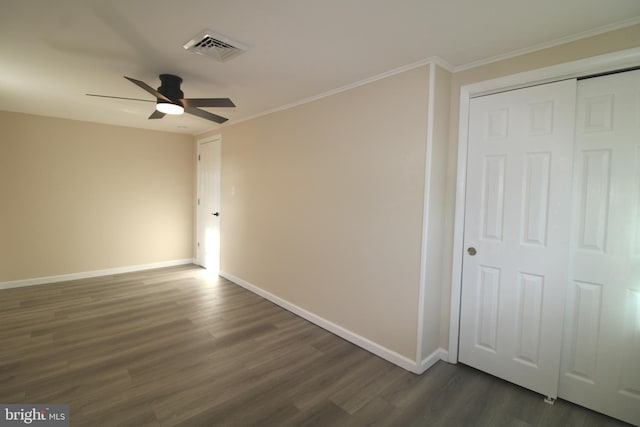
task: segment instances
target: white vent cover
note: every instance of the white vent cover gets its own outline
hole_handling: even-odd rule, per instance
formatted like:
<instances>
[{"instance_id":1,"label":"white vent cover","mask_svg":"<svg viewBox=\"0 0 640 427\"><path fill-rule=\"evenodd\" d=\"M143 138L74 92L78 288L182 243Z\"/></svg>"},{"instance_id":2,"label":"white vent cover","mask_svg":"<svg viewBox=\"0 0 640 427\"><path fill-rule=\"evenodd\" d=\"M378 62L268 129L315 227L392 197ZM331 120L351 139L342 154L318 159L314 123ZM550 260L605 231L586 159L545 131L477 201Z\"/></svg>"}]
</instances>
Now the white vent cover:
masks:
<instances>
[{"instance_id":1,"label":"white vent cover","mask_svg":"<svg viewBox=\"0 0 640 427\"><path fill-rule=\"evenodd\" d=\"M186 50L199 54L211 57L221 62L223 62L248 50L246 46L225 36L210 30L204 30L183 45Z\"/></svg>"}]
</instances>

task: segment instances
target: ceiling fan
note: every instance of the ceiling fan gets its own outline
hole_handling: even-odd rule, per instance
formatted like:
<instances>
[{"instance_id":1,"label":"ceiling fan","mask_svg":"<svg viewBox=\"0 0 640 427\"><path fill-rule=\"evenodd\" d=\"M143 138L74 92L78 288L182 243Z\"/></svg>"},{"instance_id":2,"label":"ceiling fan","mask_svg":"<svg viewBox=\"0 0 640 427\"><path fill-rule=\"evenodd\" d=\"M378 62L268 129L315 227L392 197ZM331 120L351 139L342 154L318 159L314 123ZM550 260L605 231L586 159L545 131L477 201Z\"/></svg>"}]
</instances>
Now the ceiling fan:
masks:
<instances>
[{"instance_id":1,"label":"ceiling fan","mask_svg":"<svg viewBox=\"0 0 640 427\"><path fill-rule=\"evenodd\" d=\"M197 107L207 107L230 108L236 105L228 98L184 98L184 94L180 88L182 82L182 78L169 74L161 74L159 77L161 81L161 86L156 90L143 82L126 76L124 78L135 84L155 97L157 101L142 99L90 94L85 94L91 96L109 98L151 102L156 102L156 109L149 117L149 119L159 119L165 116L165 114L176 115L182 114L185 112L220 124L226 122L228 119L201 109Z\"/></svg>"}]
</instances>

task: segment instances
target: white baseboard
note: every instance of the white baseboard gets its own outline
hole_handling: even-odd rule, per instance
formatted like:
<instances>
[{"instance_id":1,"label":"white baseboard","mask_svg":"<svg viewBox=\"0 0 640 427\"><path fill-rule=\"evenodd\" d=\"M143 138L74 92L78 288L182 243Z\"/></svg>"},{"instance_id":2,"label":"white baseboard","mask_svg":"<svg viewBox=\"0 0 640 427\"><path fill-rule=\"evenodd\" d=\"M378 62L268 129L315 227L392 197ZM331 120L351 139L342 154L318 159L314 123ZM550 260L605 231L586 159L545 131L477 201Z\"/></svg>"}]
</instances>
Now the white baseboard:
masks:
<instances>
[{"instance_id":1,"label":"white baseboard","mask_svg":"<svg viewBox=\"0 0 640 427\"><path fill-rule=\"evenodd\" d=\"M0 289L5 289L37 285L73 280L96 277L154 269L195 263L195 259L181 259L152 263L137 265L82 272L28 279L0 282Z\"/></svg>"},{"instance_id":2,"label":"white baseboard","mask_svg":"<svg viewBox=\"0 0 640 427\"><path fill-rule=\"evenodd\" d=\"M240 278L225 272L221 271L219 275L299 316L336 335L404 369L417 374L420 374L424 372L441 358L446 358L446 350L439 349L424 360L419 364L412 360L398 353L338 325L277 296L254 285Z\"/></svg>"},{"instance_id":3,"label":"white baseboard","mask_svg":"<svg viewBox=\"0 0 640 427\"><path fill-rule=\"evenodd\" d=\"M432 353L421 361L418 367L418 374L422 374L430 368L437 362L441 360L447 361L448 357L448 351L442 348L439 348Z\"/></svg>"}]
</instances>

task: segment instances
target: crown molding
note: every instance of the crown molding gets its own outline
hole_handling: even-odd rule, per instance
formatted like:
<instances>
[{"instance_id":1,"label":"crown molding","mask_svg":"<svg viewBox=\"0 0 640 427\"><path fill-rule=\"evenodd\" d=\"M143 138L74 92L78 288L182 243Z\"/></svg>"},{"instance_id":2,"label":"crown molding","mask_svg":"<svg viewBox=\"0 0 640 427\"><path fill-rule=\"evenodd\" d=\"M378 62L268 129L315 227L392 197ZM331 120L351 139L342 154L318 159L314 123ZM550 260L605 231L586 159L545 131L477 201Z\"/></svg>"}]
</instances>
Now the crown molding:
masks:
<instances>
[{"instance_id":1,"label":"crown molding","mask_svg":"<svg viewBox=\"0 0 640 427\"><path fill-rule=\"evenodd\" d=\"M636 17L622 21L599 27L573 35L560 38L547 42L539 44L526 48L516 50L503 54L498 55L458 66L453 67L452 72L456 73L479 67L501 61L532 53L546 49L588 38L609 32L629 27L635 25L640 24L640 17Z\"/></svg>"}]
</instances>

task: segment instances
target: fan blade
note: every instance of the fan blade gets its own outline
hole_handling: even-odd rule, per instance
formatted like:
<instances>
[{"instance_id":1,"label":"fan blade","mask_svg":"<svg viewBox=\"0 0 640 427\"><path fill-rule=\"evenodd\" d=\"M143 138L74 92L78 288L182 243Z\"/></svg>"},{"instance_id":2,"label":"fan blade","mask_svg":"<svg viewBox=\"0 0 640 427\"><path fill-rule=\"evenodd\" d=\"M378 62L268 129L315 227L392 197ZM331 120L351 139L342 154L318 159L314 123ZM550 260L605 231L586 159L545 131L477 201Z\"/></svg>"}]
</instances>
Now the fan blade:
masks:
<instances>
[{"instance_id":1,"label":"fan blade","mask_svg":"<svg viewBox=\"0 0 640 427\"><path fill-rule=\"evenodd\" d=\"M220 124L226 122L228 119L200 109L191 107L185 107L185 112L199 117L205 119L215 122Z\"/></svg>"},{"instance_id":2,"label":"fan blade","mask_svg":"<svg viewBox=\"0 0 640 427\"><path fill-rule=\"evenodd\" d=\"M159 119L164 117L165 115L166 114L159 111L155 110L154 111L151 115L150 115L148 119Z\"/></svg>"},{"instance_id":3,"label":"fan blade","mask_svg":"<svg viewBox=\"0 0 640 427\"><path fill-rule=\"evenodd\" d=\"M189 98L187 99L180 99L184 107L208 107L227 108L231 108L236 106L229 98Z\"/></svg>"},{"instance_id":4,"label":"fan blade","mask_svg":"<svg viewBox=\"0 0 640 427\"><path fill-rule=\"evenodd\" d=\"M115 99L130 100L138 101L151 102L156 102L158 101L152 100L134 98L122 97L110 96L95 94L86 94L87 96L98 97Z\"/></svg>"},{"instance_id":5,"label":"fan blade","mask_svg":"<svg viewBox=\"0 0 640 427\"><path fill-rule=\"evenodd\" d=\"M125 78L138 86L156 97L156 98L164 100L168 102L173 102L168 98L142 81L138 80L125 76L123 77Z\"/></svg>"}]
</instances>

